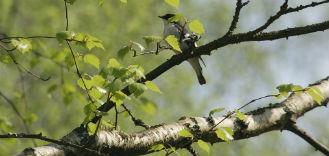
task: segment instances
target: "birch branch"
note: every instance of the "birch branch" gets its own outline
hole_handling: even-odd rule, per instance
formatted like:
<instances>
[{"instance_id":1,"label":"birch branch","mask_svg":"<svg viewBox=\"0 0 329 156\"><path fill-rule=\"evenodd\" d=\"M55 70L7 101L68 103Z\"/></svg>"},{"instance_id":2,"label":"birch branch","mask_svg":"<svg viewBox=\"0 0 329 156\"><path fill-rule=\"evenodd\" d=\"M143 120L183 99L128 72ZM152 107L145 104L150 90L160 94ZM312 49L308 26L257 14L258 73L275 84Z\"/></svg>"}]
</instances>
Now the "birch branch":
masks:
<instances>
[{"instance_id":1,"label":"birch branch","mask_svg":"<svg viewBox=\"0 0 329 156\"><path fill-rule=\"evenodd\" d=\"M186 138L179 135L179 132L184 129L188 129L193 134L195 138L203 140L210 143L214 143L223 142L216 135L212 129L214 124L220 121L225 117L216 117L212 118L206 117L184 117L174 123L159 125L137 133L127 134L121 131L109 131L101 130L93 140L92 148L97 150L104 154L113 155L140 155L150 153L150 148L155 145L162 144L169 147L184 148L189 144L197 140L196 139ZM318 88L321 92L324 98L322 104L317 104L309 94L305 92L294 93L285 100L283 102L274 104L255 110L246 113L246 121L243 123L234 116L229 117L215 128L229 127L234 130L234 140L237 140L249 138L257 136L267 132L278 130L285 130L290 121L295 121L309 111L315 108L326 105L329 100L329 77L328 77L309 86ZM62 146L50 144L40 147L26 149L19 155L27 155L25 151L28 151L30 155L32 150L34 155L48 155L46 156L63 155L67 152L67 148ZM82 140L86 140L88 136L79 134L82 132L82 126L72 131L68 136L81 136L80 139L67 137L63 140L82 145L84 144ZM79 153L79 149L70 149L70 152ZM54 152L50 154L50 150Z\"/></svg>"}]
</instances>

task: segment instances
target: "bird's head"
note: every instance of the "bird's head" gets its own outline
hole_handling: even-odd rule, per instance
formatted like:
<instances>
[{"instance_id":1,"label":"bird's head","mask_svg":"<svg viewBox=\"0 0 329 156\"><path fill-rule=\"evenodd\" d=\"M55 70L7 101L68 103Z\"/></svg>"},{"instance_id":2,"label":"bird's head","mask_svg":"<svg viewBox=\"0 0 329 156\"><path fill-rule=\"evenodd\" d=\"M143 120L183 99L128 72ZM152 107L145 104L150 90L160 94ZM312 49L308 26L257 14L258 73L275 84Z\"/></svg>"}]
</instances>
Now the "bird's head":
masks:
<instances>
[{"instance_id":1,"label":"bird's head","mask_svg":"<svg viewBox=\"0 0 329 156\"><path fill-rule=\"evenodd\" d=\"M157 16L160 18L166 21L167 21L172 17L176 15L174 14L166 14L162 16Z\"/></svg>"}]
</instances>

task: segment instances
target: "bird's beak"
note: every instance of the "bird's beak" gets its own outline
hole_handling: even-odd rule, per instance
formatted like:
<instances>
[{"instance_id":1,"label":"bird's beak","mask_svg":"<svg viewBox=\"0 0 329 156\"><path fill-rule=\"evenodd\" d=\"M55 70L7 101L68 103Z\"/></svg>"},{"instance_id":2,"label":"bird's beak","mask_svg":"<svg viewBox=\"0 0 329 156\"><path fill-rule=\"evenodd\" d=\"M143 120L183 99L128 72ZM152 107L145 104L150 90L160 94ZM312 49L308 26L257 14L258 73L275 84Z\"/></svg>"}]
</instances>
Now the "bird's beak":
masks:
<instances>
[{"instance_id":1,"label":"bird's beak","mask_svg":"<svg viewBox=\"0 0 329 156\"><path fill-rule=\"evenodd\" d=\"M163 19L163 16L157 16L162 19Z\"/></svg>"}]
</instances>

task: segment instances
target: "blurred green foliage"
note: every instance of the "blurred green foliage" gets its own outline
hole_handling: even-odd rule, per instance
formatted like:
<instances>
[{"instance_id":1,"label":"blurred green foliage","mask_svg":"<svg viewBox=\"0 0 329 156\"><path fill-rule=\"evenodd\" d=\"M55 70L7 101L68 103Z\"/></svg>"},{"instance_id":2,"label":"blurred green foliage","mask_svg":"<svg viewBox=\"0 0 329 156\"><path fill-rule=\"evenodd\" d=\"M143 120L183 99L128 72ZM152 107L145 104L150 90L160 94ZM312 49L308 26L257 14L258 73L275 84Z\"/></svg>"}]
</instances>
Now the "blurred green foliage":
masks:
<instances>
[{"instance_id":1,"label":"blurred green foliage","mask_svg":"<svg viewBox=\"0 0 329 156\"><path fill-rule=\"evenodd\" d=\"M102 71L108 64L110 59L116 59L120 61L120 69L115 68L118 72L127 69L133 65L135 69L142 67L146 73L173 55L171 51L164 51L157 55L143 55L134 57L128 46L134 43L141 43L148 48L155 48L152 44L148 45L151 40L158 40L155 36L162 36L162 21L156 16L168 13L181 13L190 19L197 19L191 27L204 34L199 44L207 43L225 33L230 23L233 12L235 1L219 1L215 0L201 1L194 0L182 1L178 4L173 0L168 0L175 8L168 5L163 1L157 0L129 0L95 1L79 0L68 6L69 16L69 31L92 35L92 43L86 41L85 48L72 44L80 70L91 86L99 87L105 87L104 83L97 85L101 80L93 81L94 76L106 76L108 71ZM228 102L230 98L249 97L251 90L259 86L272 84L273 80L267 61L271 55L255 43L247 43L236 47L225 47L215 52L209 57L205 57L206 66L205 74L209 83L205 86L199 86L191 68L184 63L163 74L152 83L146 84L147 88L156 92L147 92L140 96L146 89L135 82L129 89L135 93L131 100L127 101L127 105L135 116L150 124L175 121L182 116L206 116L214 107L228 107L227 103L219 104L219 99L224 99ZM32 52L18 51L12 52L18 62L42 77L52 77L47 81L42 81L24 72L19 72L4 51L0 51L1 60L0 67L0 91L12 99L16 106L30 124L32 132L43 134L52 138L59 138L81 124L96 107L90 103L83 84L75 72L74 61L65 42L58 43L56 39L30 39L33 48ZM0 32L12 36L32 36L36 35L55 36L61 41L70 38L72 34L65 31L65 10L63 1L45 0L24 1L14 0L0 0ZM259 137L236 142L215 144L210 150L209 155L289 155L288 149L280 149L280 133L276 132ZM0 99L0 126L4 132L24 132L23 125L4 100ZM28 140L1 139L0 144L0 155L13 155L28 146L32 146L32 142ZM142 129L134 126L127 114L123 113L119 116L119 123L120 129L129 132L134 132ZM207 155L208 149L206 144L201 141L194 145L202 155ZM93 99L100 99L102 89L90 90ZM121 104L126 97L118 92L113 101ZM108 113L104 120L114 122L114 109ZM123 85L112 82L107 87L116 91ZM262 7L263 2L256 2L251 4L253 8ZM187 155L186 150L178 150L179 155ZM25 41L16 40L16 46L23 43L30 44ZM254 12L245 12L244 17L255 14ZM38 145L46 144L37 140ZM159 155L164 153L160 152L150 155ZM245 24L241 23L240 27L244 28ZM306 149L299 152L305 154ZM234 93L230 96L225 92ZM242 103L244 99L236 100ZM201 30L200 22L204 25Z\"/></svg>"}]
</instances>

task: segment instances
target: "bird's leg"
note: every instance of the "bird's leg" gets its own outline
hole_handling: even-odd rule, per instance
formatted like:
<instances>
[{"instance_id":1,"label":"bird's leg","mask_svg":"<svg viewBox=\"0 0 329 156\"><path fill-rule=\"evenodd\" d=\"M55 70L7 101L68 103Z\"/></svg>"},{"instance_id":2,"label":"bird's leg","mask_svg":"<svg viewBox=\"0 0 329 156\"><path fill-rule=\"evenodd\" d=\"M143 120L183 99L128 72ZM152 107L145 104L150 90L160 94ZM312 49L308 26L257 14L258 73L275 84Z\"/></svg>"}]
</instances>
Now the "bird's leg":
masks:
<instances>
[{"instance_id":1,"label":"bird's leg","mask_svg":"<svg viewBox=\"0 0 329 156\"><path fill-rule=\"evenodd\" d=\"M184 32L187 22L186 20L184 23L184 24L180 29L180 36L179 43L180 41L180 44L183 39L184 37L185 39L185 32Z\"/></svg>"},{"instance_id":2,"label":"bird's leg","mask_svg":"<svg viewBox=\"0 0 329 156\"><path fill-rule=\"evenodd\" d=\"M157 42L156 50L155 55L157 55L159 53L160 43L161 42Z\"/></svg>"}]
</instances>

